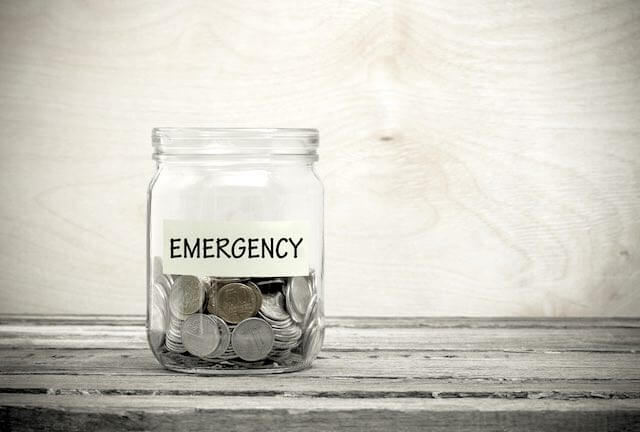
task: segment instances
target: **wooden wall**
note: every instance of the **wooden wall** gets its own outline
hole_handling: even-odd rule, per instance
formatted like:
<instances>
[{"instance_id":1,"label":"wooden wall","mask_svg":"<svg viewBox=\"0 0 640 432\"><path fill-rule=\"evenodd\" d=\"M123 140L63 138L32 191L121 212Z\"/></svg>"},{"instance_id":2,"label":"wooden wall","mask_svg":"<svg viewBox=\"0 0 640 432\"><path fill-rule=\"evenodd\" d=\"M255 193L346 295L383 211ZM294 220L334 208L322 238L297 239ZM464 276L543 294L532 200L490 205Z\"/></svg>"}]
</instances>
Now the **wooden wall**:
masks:
<instances>
[{"instance_id":1,"label":"wooden wall","mask_svg":"<svg viewBox=\"0 0 640 432\"><path fill-rule=\"evenodd\" d=\"M318 127L321 132L321 160L318 169L326 185L326 309L330 315L505 315L509 316L640 315L640 1L435 1L352 0L306 1L0 1L0 312L142 314L145 308L145 192L153 170L149 133L153 126L243 126Z\"/></svg>"}]
</instances>

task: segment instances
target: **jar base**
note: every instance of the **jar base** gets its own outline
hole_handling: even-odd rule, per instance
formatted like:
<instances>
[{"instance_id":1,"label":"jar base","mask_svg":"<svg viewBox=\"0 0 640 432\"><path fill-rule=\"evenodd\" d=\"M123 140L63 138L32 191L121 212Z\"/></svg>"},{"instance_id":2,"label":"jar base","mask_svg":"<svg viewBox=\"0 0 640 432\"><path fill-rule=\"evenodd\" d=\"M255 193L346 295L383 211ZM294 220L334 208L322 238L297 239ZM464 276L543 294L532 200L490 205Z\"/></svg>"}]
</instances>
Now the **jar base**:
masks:
<instances>
[{"instance_id":1,"label":"jar base","mask_svg":"<svg viewBox=\"0 0 640 432\"><path fill-rule=\"evenodd\" d=\"M242 368L232 369L191 368L187 368L167 365L163 365L165 369L176 372L202 376L219 376L260 375L265 375L289 373L300 371L308 368L311 366L311 362L307 362L296 366L271 368L253 369Z\"/></svg>"},{"instance_id":2,"label":"jar base","mask_svg":"<svg viewBox=\"0 0 640 432\"><path fill-rule=\"evenodd\" d=\"M158 351L153 350L155 357L164 368L172 371L197 375L262 375L294 372L302 370L311 366L312 360L304 360L300 354L292 353L291 356L284 360L267 359L256 362L247 362L238 358L234 359L210 359L206 360L186 354L175 353L159 347Z\"/></svg>"}]
</instances>

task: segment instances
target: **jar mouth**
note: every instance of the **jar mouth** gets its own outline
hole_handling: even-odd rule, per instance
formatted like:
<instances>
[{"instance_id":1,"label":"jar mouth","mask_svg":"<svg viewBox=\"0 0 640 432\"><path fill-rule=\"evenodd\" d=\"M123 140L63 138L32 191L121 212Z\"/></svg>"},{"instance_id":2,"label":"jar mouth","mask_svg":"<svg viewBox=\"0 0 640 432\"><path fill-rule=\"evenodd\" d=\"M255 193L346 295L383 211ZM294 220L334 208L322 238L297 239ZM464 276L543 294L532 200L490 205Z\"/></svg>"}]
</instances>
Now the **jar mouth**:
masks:
<instances>
[{"instance_id":1,"label":"jar mouth","mask_svg":"<svg viewBox=\"0 0 640 432\"><path fill-rule=\"evenodd\" d=\"M153 158L157 159L167 156L181 156L185 157L204 156L307 156L317 159L318 138L319 134L317 129L307 128L231 128L179 127L159 127L152 130Z\"/></svg>"}]
</instances>

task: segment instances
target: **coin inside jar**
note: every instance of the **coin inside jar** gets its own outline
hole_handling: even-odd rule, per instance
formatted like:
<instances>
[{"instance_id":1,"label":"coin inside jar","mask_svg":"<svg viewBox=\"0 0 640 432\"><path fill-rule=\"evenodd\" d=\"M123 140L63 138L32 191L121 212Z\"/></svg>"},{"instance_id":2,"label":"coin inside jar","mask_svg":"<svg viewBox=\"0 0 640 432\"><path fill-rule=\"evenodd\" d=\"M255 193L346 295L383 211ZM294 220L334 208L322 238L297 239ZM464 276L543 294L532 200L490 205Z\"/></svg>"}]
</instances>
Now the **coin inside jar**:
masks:
<instances>
[{"instance_id":1,"label":"coin inside jar","mask_svg":"<svg viewBox=\"0 0 640 432\"><path fill-rule=\"evenodd\" d=\"M274 339L274 334L270 325L265 321L259 318L249 318L239 323L232 333L231 342L233 348L236 354L242 359L246 361L257 361L266 358L273 347Z\"/></svg>"},{"instance_id":2,"label":"coin inside jar","mask_svg":"<svg viewBox=\"0 0 640 432\"><path fill-rule=\"evenodd\" d=\"M258 289L242 283L231 283L221 287L216 293L215 298L215 303L213 306L213 313L230 323L238 323L256 314L260 308L262 301L262 297Z\"/></svg>"},{"instance_id":3,"label":"coin inside jar","mask_svg":"<svg viewBox=\"0 0 640 432\"><path fill-rule=\"evenodd\" d=\"M312 295L311 287L307 278L305 277L293 277L290 281L290 297L292 301L292 304L298 313L305 315Z\"/></svg>"},{"instance_id":4,"label":"coin inside jar","mask_svg":"<svg viewBox=\"0 0 640 432\"><path fill-rule=\"evenodd\" d=\"M259 311L266 316L274 320L285 320L289 319L289 315L286 311L285 306L285 298L281 292L276 292L272 293L266 293L262 295L262 305Z\"/></svg>"},{"instance_id":5,"label":"coin inside jar","mask_svg":"<svg viewBox=\"0 0 640 432\"><path fill-rule=\"evenodd\" d=\"M204 358L215 352L219 346L221 339L221 333L217 322L209 316L201 314L195 314L188 317L182 325L182 342L185 348L193 355Z\"/></svg>"},{"instance_id":6,"label":"coin inside jar","mask_svg":"<svg viewBox=\"0 0 640 432\"><path fill-rule=\"evenodd\" d=\"M214 351L207 355L208 358L217 357L222 355L229 349L231 337L231 333L229 328L224 321L220 318L214 315L209 315L208 317L217 323L220 333L220 341L217 347Z\"/></svg>"},{"instance_id":7,"label":"coin inside jar","mask_svg":"<svg viewBox=\"0 0 640 432\"><path fill-rule=\"evenodd\" d=\"M170 295L170 307L171 311L177 318L184 319L189 315L200 311L205 297L205 291L202 283L200 279L194 276L179 276L174 283Z\"/></svg>"}]
</instances>

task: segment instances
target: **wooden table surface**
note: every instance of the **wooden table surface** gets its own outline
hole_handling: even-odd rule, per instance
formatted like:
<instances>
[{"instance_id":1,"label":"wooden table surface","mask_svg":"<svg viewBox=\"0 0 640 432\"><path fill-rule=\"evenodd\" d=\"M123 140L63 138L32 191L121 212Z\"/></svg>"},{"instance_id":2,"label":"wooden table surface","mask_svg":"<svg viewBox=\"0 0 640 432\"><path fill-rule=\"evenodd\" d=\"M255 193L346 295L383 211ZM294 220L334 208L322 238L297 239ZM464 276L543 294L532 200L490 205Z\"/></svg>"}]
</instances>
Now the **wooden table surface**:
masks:
<instances>
[{"instance_id":1,"label":"wooden table surface","mask_svg":"<svg viewBox=\"0 0 640 432\"><path fill-rule=\"evenodd\" d=\"M416 430L619 431L640 430L640 319L329 318L324 347L312 368L297 373L268 376L202 377L178 374L161 369L145 343L144 318L136 316L0 316L0 430L134 430L303 431L334 430L401 431Z\"/></svg>"}]
</instances>

